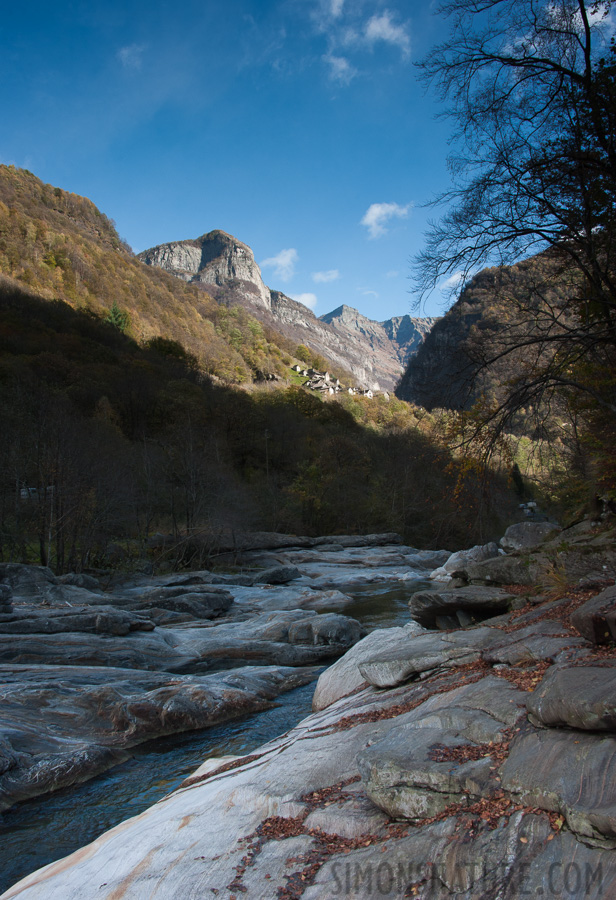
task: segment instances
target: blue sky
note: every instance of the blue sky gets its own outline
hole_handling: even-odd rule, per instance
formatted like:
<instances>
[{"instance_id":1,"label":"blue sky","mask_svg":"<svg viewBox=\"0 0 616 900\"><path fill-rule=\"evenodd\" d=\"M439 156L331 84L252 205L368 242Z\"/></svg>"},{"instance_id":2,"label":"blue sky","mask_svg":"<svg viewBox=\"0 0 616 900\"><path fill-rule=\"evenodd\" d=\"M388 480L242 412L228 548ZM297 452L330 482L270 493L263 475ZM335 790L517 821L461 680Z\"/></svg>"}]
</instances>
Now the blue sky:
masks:
<instances>
[{"instance_id":1,"label":"blue sky","mask_svg":"<svg viewBox=\"0 0 616 900\"><path fill-rule=\"evenodd\" d=\"M0 134L0 161L27 168L45 181L91 198L117 225L119 232L137 252L164 241L191 238L220 227L251 246L268 285L308 303L320 316L344 302L377 321L411 312L409 258L421 248L427 218L435 215L421 206L448 183L446 164L449 124L435 118L436 102L417 81L413 63L442 37L443 22L433 14L431 0L262 0L209 0L90 2L61 0L57 3L4 4L0 41L0 89L4 125ZM443 312L443 297L434 295L422 313L436 315Z\"/></svg>"}]
</instances>

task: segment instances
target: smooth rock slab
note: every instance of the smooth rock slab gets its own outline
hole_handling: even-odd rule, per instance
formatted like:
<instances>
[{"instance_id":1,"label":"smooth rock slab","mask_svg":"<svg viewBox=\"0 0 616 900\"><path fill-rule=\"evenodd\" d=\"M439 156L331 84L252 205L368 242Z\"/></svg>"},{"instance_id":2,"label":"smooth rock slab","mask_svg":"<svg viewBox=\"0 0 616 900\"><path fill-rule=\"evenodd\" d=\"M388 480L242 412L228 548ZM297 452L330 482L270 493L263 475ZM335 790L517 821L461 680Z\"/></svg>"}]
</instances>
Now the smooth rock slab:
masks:
<instances>
[{"instance_id":1,"label":"smooth rock slab","mask_svg":"<svg viewBox=\"0 0 616 900\"><path fill-rule=\"evenodd\" d=\"M464 829L456 829L456 820L452 819L419 828L413 828L408 837L387 840L386 850L378 843L349 854L332 856L318 873L314 883L303 892L302 900L389 900L415 896L424 900L516 900L542 897L551 900L608 900L616 895L616 855L611 851L586 847L568 833L554 834L545 816L520 812L498 823L496 828L475 822L475 838L469 839ZM266 896L255 892L251 898Z\"/></svg>"},{"instance_id":2,"label":"smooth rock slab","mask_svg":"<svg viewBox=\"0 0 616 900\"><path fill-rule=\"evenodd\" d=\"M359 669L360 664L383 652L405 647L411 637L423 632L423 628L415 623L410 623L404 626L375 630L360 641L320 675L312 702L313 711L325 709L340 698L351 694L366 682Z\"/></svg>"},{"instance_id":3,"label":"smooth rock slab","mask_svg":"<svg viewBox=\"0 0 616 900\"><path fill-rule=\"evenodd\" d=\"M206 727L268 706L279 694L312 680L315 670L274 667L247 667L204 677L137 672L125 669L46 666L0 666L0 811L17 802L86 780L127 758L126 749L156 737Z\"/></svg>"},{"instance_id":4,"label":"smooth rock slab","mask_svg":"<svg viewBox=\"0 0 616 900\"><path fill-rule=\"evenodd\" d=\"M468 804L482 797L491 797L501 789L494 772L494 764L489 752L489 742L499 743L505 739L505 729L514 725L523 714L524 695L504 679L491 676L443 695L438 695L422 704L415 712L403 717L403 723L391 729L384 739L375 743L358 755L357 762L368 797L380 808L394 818L403 817L415 821L436 815L455 802ZM435 761L431 754L436 747L456 748L476 747L486 745L483 758L466 761Z\"/></svg>"},{"instance_id":5,"label":"smooth rock slab","mask_svg":"<svg viewBox=\"0 0 616 900\"><path fill-rule=\"evenodd\" d=\"M551 667L533 693L527 697L527 709L537 722L550 727L566 726L583 730L616 732L616 660L612 660L609 665L595 665L555 666Z\"/></svg>"},{"instance_id":6,"label":"smooth rock slab","mask_svg":"<svg viewBox=\"0 0 616 900\"><path fill-rule=\"evenodd\" d=\"M513 793L525 804L562 813L571 831L587 839L599 839L616 848L616 738L590 735L578 731L542 730L529 727L512 742L510 753L500 769L503 788Z\"/></svg>"},{"instance_id":7,"label":"smooth rock slab","mask_svg":"<svg viewBox=\"0 0 616 900\"><path fill-rule=\"evenodd\" d=\"M50 634L74 632L83 632L95 634L106 634L123 636L132 631L152 631L155 625L148 619L124 610L118 610L113 607L101 605L97 607L50 609L43 609L31 606L25 607L21 606L11 617L0 621L0 634Z\"/></svg>"},{"instance_id":8,"label":"smooth rock slab","mask_svg":"<svg viewBox=\"0 0 616 900\"><path fill-rule=\"evenodd\" d=\"M557 659L565 651L572 651L592 647L585 639L572 637L560 622L548 620L540 620L511 633L502 633L502 638L482 652L482 658L489 663L502 663L513 666L536 661Z\"/></svg>"},{"instance_id":9,"label":"smooth rock slab","mask_svg":"<svg viewBox=\"0 0 616 900\"><path fill-rule=\"evenodd\" d=\"M319 615L311 610L264 613L241 622L208 623L201 626L156 628L151 632L131 632L125 636L78 633L54 634L0 635L0 661L5 663L110 666L156 671L203 673L247 664L268 665L313 665L321 660L339 656L364 635L363 629L355 620L334 614Z\"/></svg>"},{"instance_id":10,"label":"smooth rock slab","mask_svg":"<svg viewBox=\"0 0 616 900\"><path fill-rule=\"evenodd\" d=\"M412 677L426 672L463 665L478 660L483 649L502 639L502 632L488 627L479 627L465 631L446 633L433 632L417 635L400 647L387 650L359 664L359 670L364 679L376 687L389 687L402 683Z\"/></svg>"}]
</instances>

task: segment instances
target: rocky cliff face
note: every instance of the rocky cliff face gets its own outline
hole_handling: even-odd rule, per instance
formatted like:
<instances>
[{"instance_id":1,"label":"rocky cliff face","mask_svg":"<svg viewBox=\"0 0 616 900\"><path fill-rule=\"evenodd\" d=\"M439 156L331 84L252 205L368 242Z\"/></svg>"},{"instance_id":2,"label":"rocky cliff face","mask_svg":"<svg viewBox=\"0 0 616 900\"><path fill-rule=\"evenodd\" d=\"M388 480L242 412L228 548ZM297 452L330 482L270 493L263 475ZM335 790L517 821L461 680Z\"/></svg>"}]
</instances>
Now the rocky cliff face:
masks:
<instances>
[{"instance_id":1,"label":"rocky cliff face","mask_svg":"<svg viewBox=\"0 0 616 900\"><path fill-rule=\"evenodd\" d=\"M545 362L545 352L539 344L524 347L526 337L539 335L542 329L555 328L555 313L561 300L571 288L565 280L557 260L547 254L540 254L514 265L486 268L473 277L464 288L459 298L443 318L437 320L424 341L409 358L406 370L396 391L397 396L428 408L469 409L481 394L491 400L501 398L503 386L516 378L525 366ZM492 357L497 361L486 364Z\"/></svg>"},{"instance_id":2,"label":"rocky cliff face","mask_svg":"<svg viewBox=\"0 0 616 900\"><path fill-rule=\"evenodd\" d=\"M344 305L321 317L320 321L329 325L346 353L354 359L355 366L362 371L362 380L372 388L391 389L395 387L411 355L415 353L437 320L433 318L418 319L407 315L393 318L383 322L376 322L367 318L351 307Z\"/></svg>"},{"instance_id":3,"label":"rocky cliff face","mask_svg":"<svg viewBox=\"0 0 616 900\"><path fill-rule=\"evenodd\" d=\"M263 282L260 270L249 247L223 231L215 230L196 239L162 244L141 253L138 257L148 265L160 267L186 281L221 288L232 284L237 294L250 304L267 309L271 307L269 290Z\"/></svg>"},{"instance_id":4,"label":"rocky cliff face","mask_svg":"<svg viewBox=\"0 0 616 900\"><path fill-rule=\"evenodd\" d=\"M167 243L145 251L138 256L144 263L162 268L186 281L201 285L220 302L229 305L242 305L263 322L298 344L304 344L334 364L349 371L360 385L375 390L393 390L403 373L410 356L416 352L436 320L432 318L414 318L407 315L393 318L382 323L372 321L350 307L343 305L330 313L318 318L306 307L278 291L270 290L263 282L260 270L249 247L223 231L213 231L194 240Z\"/></svg>"}]
</instances>

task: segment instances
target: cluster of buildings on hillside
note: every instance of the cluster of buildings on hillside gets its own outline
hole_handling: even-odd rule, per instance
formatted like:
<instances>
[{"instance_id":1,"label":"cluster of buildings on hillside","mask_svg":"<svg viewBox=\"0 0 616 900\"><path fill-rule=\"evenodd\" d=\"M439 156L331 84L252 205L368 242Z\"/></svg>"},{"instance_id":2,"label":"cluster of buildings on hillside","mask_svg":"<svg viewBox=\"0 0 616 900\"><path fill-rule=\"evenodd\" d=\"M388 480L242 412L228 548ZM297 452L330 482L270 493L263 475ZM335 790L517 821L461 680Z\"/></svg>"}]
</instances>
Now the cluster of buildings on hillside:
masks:
<instances>
[{"instance_id":1,"label":"cluster of buildings on hillside","mask_svg":"<svg viewBox=\"0 0 616 900\"><path fill-rule=\"evenodd\" d=\"M333 395L345 391L352 395L363 396L372 399L375 393L370 389L365 389L354 387L349 387L345 389L338 379L333 379L329 372L320 372L312 368L308 369L303 369L300 365L296 365L291 368L296 373L308 379L304 384L305 387L323 394Z\"/></svg>"}]
</instances>

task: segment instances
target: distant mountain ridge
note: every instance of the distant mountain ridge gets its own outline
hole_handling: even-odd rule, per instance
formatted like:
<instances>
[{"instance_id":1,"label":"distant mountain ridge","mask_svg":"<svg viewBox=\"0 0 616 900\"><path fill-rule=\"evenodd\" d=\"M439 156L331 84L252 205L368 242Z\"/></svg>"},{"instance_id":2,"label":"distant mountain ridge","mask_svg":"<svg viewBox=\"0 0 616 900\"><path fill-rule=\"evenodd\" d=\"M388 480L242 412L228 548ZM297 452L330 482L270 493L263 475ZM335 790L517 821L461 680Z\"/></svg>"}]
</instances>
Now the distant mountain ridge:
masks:
<instances>
[{"instance_id":1,"label":"distant mountain ridge","mask_svg":"<svg viewBox=\"0 0 616 900\"><path fill-rule=\"evenodd\" d=\"M165 243L141 252L137 257L147 265L161 268L187 282L201 286L223 304L244 306L251 314L298 344L303 344L352 373L360 385L374 389L393 390L401 377L408 360L417 350L437 320L433 318L415 318L405 314L379 323L369 319L345 304L318 319L307 307L284 294L266 286L251 248L224 231L216 230L194 239Z\"/></svg>"}]
</instances>

